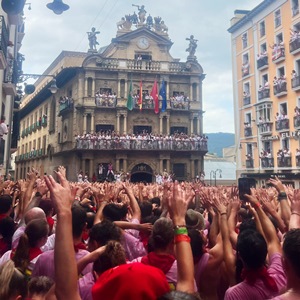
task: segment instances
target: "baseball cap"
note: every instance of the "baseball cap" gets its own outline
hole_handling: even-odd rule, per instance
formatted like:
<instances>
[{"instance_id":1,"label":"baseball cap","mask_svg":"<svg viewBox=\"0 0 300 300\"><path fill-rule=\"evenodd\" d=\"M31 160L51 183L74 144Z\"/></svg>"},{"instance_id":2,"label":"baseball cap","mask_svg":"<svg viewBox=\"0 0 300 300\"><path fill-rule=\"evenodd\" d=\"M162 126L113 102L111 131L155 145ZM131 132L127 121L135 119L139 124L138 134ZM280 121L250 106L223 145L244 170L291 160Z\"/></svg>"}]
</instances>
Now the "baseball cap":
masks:
<instances>
[{"instance_id":1,"label":"baseball cap","mask_svg":"<svg viewBox=\"0 0 300 300\"><path fill-rule=\"evenodd\" d=\"M124 264L108 270L99 277L92 289L92 295L94 300L122 300L126 299L135 300L155 300L159 297L170 291L170 289L166 277L160 269L140 263L130 263L128 264Z\"/></svg>"}]
</instances>

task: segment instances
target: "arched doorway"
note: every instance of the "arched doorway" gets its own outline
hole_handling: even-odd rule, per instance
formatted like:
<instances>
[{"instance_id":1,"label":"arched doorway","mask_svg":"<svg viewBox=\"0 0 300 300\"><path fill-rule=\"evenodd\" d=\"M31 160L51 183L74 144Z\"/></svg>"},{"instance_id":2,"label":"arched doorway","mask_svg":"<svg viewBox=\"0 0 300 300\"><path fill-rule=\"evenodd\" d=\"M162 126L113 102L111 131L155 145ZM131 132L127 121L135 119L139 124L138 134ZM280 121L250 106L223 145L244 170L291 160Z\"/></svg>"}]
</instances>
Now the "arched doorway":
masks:
<instances>
[{"instance_id":1,"label":"arched doorway","mask_svg":"<svg viewBox=\"0 0 300 300\"><path fill-rule=\"evenodd\" d=\"M152 168L149 165L142 163L137 165L132 169L131 174L130 181L135 183L138 182L144 182L151 183L153 180L153 172Z\"/></svg>"}]
</instances>

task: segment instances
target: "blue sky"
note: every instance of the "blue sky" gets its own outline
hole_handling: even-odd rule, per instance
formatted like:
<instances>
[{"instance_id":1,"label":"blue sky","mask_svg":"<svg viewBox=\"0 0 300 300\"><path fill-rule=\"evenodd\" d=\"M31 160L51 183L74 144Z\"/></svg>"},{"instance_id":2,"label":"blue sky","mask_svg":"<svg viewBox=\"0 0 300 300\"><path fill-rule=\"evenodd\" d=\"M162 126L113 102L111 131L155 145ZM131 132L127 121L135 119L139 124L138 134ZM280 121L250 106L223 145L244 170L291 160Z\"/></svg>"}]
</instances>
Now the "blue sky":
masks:
<instances>
[{"instance_id":1,"label":"blue sky","mask_svg":"<svg viewBox=\"0 0 300 300\"><path fill-rule=\"evenodd\" d=\"M138 2L123 0L91 0L79 1L63 0L66 4L70 5L70 9L61 15L56 15L46 7L46 1L31 0L31 10L25 9L25 35L20 52L26 56L23 65L23 73L41 73L46 69L62 50L77 51L87 51L88 47L87 32L93 27L102 32L97 38L101 46L108 45L115 36L117 30L116 23L126 14L133 14L134 8L131 4L144 5L147 12L153 16L160 16L169 29L169 36L174 44L171 49L171 55L184 61L187 56L186 50L188 41L184 40L192 34L199 40L196 55L204 70L207 75L203 85L204 119L204 132L208 133L215 132L234 132L232 82L230 35L227 31L235 9L252 9L262 1L258 0L245 1L235 0L226 1L222 0L205 1L201 0L167 0L163 1L145 0Z\"/></svg>"}]
</instances>

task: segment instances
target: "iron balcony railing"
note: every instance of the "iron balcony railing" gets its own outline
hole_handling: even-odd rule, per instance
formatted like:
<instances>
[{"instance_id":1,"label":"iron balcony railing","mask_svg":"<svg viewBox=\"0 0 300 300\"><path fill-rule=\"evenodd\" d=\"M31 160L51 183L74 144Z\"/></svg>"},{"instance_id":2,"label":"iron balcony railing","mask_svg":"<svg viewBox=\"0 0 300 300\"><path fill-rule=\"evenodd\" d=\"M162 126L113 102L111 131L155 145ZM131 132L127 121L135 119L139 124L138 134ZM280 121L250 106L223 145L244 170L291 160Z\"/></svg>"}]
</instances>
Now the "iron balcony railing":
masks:
<instances>
[{"instance_id":1,"label":"iron balcony railing","mask_svg":"<svg viewBox=\"0 0 300 300\"><path fill-rule=\"evenodd\" d=\"M291 167L291 157L277 157L277 163L278 167Z\"/></svg>"}]
</instances>

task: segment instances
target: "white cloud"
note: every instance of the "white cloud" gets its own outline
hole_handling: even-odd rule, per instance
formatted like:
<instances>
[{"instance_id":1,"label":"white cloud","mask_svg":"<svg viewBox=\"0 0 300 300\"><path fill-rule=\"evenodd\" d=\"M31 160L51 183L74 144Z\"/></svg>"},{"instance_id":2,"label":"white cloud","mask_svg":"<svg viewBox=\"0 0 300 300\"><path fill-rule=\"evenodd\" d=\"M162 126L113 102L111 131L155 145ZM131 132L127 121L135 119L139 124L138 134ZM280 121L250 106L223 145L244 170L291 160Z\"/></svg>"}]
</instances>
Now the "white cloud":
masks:
<instances>
[{"instance_id":1,"label":"white cloud","mask_svg":"<svg viewBox=\"0 0 300 300\"><path fill-rule=\"evenodd\" d=\"M186 48L188 43L185 39L192 34L199 40L196 54L199 62L207 75L203 85L205 114L204 122L205 132L211 132L226 131L233 132L233 120L232 97L230 41L230 35L227 31L235 9L253 9L261 0L246 1L234 0L229 1L219 0L210 1L198 0L167 0L163 1L143 0L139 5L144 4L147 12L154 16L162 17L169 29L169 35L174 44L171 50L171 55L184 61L187 56ZM31 0L32 11L25 10L25 37L20 51L25 55L26 60L23 65L24 73L42 73L52 62L62 50L81 51L87 51L88 46L87 33L93 27L101 31L98 40L101 46L108 45L116 35L116 23L126 14L132 14L136 9L131 6L132 2L119 0L91 0L79 1L63 0L70 6L69 10L58 16L46 8L46 3L52 0L45 1ZM222 120L222 124L218 120Z\"/></svg>"}]
</instances>

